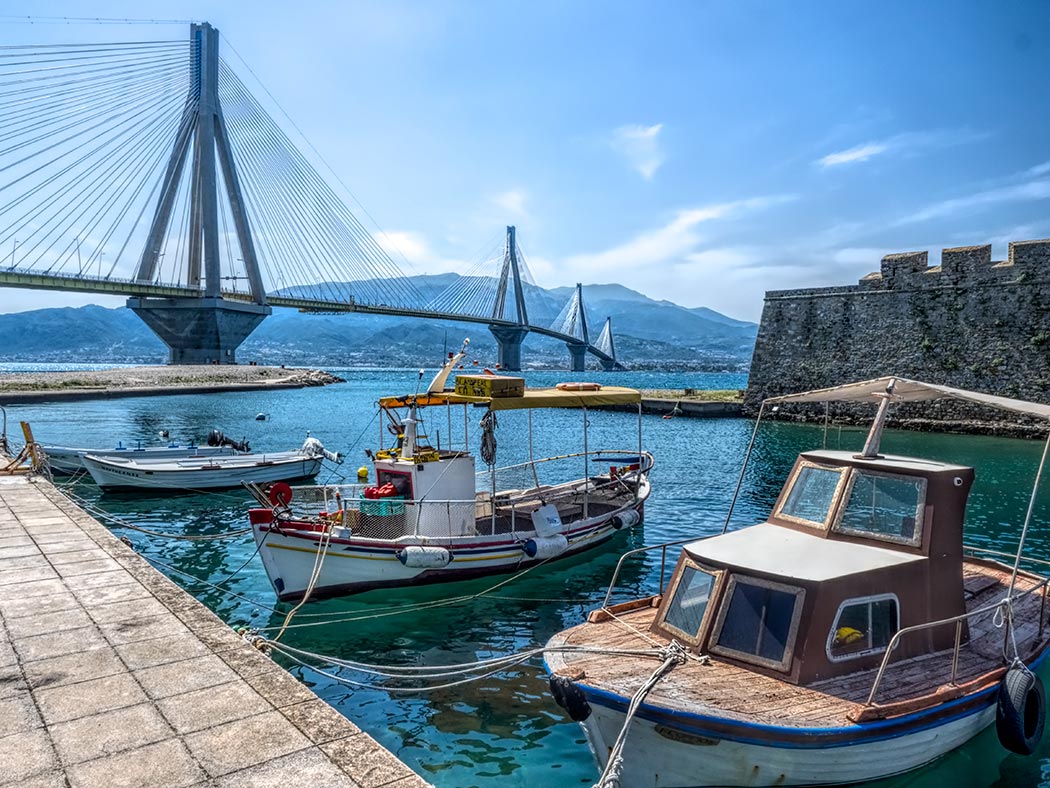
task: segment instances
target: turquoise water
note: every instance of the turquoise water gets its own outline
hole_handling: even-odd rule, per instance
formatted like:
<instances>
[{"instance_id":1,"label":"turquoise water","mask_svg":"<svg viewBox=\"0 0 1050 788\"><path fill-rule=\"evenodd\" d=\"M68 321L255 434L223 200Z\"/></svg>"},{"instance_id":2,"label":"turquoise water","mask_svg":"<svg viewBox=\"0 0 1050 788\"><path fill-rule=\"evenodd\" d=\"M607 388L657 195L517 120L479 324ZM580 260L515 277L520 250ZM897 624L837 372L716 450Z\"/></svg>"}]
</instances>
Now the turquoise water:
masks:
<instances>
[{"instance_id":1,"label":"turquoise water","mask_svg":"<svg viewBox=\"0 0 1050 788\"><path fill-rule=\"evenodd\" d=\"M721 528L752 425L740 419L699 420L644 418L645 444L658 460L644 525L580 559L542 567L495 589L504 577L411 591L385 592L307 605L282 640L297 647L360 661L387 664L445 664L466 662L543 645L552 633L578 622L601 601L620 553L635 547L715 532ZM445 788L513 786L590 786L597 775L579 727L567 719L549 697L539 660L467 686L415 695L396 695L374 677L342 670L341 676L368 686L350 686L294 665L295 674L435 785ZM342 371L349 383L322 389L125 399L8 408L9 423L29 419L39 441L96 446L152 440L164 428L176 439L203 438L212 427L249 440L260 451L300 445L308 428L330 448L349 454L342 471L351 476L379 435L372 404L380 394L411 392L417 375L409 370ZM1015 545L1042 445L1010 439L889 432L883 444L887 451L925 455L976 466L977 477L968 512L967 536L971 543L1010 551ZM249 537L213 542L172 542L118 529L131 538L136 548L231 623L270 628L281 623L289 606L277 605ZM991 731L925 769L878 784L883 788L952 786L1050 786L1050 735L1037 757L1007 755ZM218 533L245 526L248 497L239 493L145 497L100 494L91 485L77 485L74 491L133 523L175 533ZM771 421L760 431L733 524L751 523L767 514L798 451L822 445L820 428ZM643 388L738 388L746 384L742 375L630 373L587 373L586 378ZM580 411L547 411L535 417L537 456L578 451L582 435ZM636 418L630 413L590 413L590 447L632 448L637 443ZM525 414L500 414L498 461L504 465L527 457ZM659 584L659 559L656 555L628 564L618 599L653 593ZM1050 559L1050 495L1040 497L1029 545L1034 555ZM832 428L828 447L860 448L862 431ZM470 593L481 594L469 602L421 610L412 607ZM193 577L216 583L243 567L226 586L236 597L193 582ZM565 373L528 373L532 386L568 378Z\"/></svg>"}]
</instances>

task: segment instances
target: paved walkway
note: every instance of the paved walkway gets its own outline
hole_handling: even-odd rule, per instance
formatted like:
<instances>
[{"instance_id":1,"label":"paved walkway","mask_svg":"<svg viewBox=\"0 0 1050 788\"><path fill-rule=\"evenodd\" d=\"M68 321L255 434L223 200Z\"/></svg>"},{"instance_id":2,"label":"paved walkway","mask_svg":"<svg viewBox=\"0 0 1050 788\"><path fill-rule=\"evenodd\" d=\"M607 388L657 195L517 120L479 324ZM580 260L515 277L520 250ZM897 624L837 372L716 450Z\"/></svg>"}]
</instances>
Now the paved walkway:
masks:
<instances>
[{"instance_id":1,"label":"paved walkway","mask_svg":"<svg viewBox=\"0 0 1050 788\"><path fill-rule=\"evenodd\" d=\"M265 786L325 788L424 788L427 783L270 659L245 643L209 610L160 573L47 483L0 475L0 784L39 788L95 786Z\"/></svg>"}]
</instances>

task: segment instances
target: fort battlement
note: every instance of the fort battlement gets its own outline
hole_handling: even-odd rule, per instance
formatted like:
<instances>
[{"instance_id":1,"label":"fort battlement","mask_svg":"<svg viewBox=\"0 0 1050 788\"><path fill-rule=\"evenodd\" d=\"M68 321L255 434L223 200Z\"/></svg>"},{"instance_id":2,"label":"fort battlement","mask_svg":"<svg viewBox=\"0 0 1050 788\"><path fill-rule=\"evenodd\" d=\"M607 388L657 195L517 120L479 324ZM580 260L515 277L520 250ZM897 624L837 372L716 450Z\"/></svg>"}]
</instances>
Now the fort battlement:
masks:
<instances>
[{"instance_id":1,"label":"fort battlement","mask_svg":"<svg viewBox=\"0 0 1050 788\"><path fill-rule=\"evenodd\" d=\"M767 292L752 362L746 403L752 407L766 396L833 385L891 374L966 388L1050 402L1050 239L1011 242L1006 260L993 262L990 245L943 249L938 265L931 265L927 251L885 255L878 270L863 277L854 285Z\"/></svg>"}]
</instances>

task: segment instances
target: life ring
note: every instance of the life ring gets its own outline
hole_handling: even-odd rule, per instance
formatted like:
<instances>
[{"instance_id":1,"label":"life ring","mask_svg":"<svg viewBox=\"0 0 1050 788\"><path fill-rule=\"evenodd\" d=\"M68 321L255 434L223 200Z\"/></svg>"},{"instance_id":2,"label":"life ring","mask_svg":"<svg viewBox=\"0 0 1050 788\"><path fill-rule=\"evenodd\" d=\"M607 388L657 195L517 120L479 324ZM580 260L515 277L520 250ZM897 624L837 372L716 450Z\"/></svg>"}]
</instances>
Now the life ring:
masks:
<instances>
[{"instance_id":1,"label":"life ring","mask_svg":"<svg viewBox=\"0 0 1050 788\"><path fill-rule=\"evenodd\" d=\"M279 481L271 485L268 492L268 496L270 501L273 506L288 506L292 499L292 489L288 483Z\"/></svg>"},{"instance_id":2,"label":"life ring","mask_svg":"<svg viewBox=\"0 0 1050 788\"><path fill-rule=\"evenodd\" d=\"M1000 684L997 706L996 729L1000 743L1009 751L1023 755L1031 755L1039 745L1043 734L1046 714L1045 705L1045 691L1041 679L1020 663L1016 663L1007 670Z\"/></svg>"},{"instance_id":3,"label":"life ring","mask_svg":"<svg viewBox=\"0 0 1050 788\"><path fill-rule=\"evenodd\" d=\"M563 382L556 385L556 390L567 391L597 391L602 388L601 384L590 382Z\"/></svg>"},{"instance_id":4,"label":"life ring","mask_svg":"<svg viewBox=\"0 0 1050 788\"><path fill-rule=\"evenodd\" d=\"M566 711L571 719L576 722L584 722L590 715L592 710L581 689L570 679L555 674L550 677L549 686L551 694L557 704Z\"/></svg>"}]
</instances>

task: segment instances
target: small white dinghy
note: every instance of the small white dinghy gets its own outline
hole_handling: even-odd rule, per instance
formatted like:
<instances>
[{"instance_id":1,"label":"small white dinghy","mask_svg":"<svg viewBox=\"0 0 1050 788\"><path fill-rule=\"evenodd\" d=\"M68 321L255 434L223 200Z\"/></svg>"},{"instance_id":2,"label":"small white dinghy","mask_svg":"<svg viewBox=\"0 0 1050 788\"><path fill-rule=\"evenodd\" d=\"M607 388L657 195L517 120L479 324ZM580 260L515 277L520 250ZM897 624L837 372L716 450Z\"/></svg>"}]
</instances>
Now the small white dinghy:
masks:
<instances>
[{"instance_id":1,"label":"small white dinghy","mask_svg":"<svg viewBox=\"0 0 1050 788\"><path fill-rule=\"evenodd\" d=\"M267 484L280 481L293 481L313 478L320 470L324 459L341 462L340 455L326 450L317 438L307 438L300 450L245 454L233 456L191 457L162 460L140 460L136 458L106 457L90 454L83 456L84 466L102 489L208 490L238 487L244 482Z\"/></svg>"},{"instance_id":2,"label":"small white dinghy","mask_svg":"<svg viewBox=\"0 0 1050 788\"><path fill-rule=\"evenodd\" d=\"M51 471L56 474L71 475L86 469L82 458L87 454L106 459L130 459L136 461L168 461L185 458L204 458L233 455L238 452L246 452L250 450L247 443L229 439L218 430L212 430L208 437L208 445L200 446L191 443L183 445L174 442L161 446L125 446L120 442L112 449L99 449L81 448L53 445L44 445L40 447L46 455Z\"/></svg>"}]
</instances>

